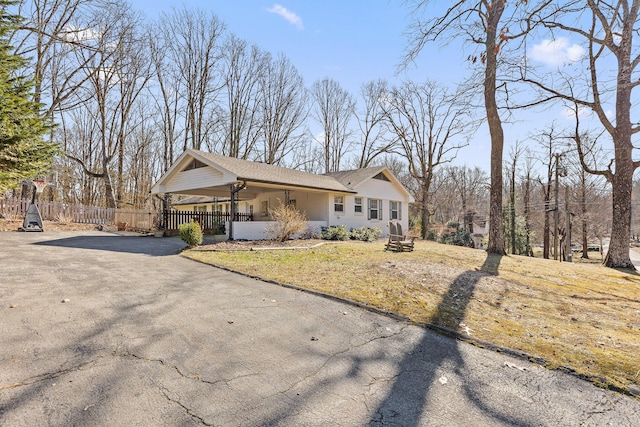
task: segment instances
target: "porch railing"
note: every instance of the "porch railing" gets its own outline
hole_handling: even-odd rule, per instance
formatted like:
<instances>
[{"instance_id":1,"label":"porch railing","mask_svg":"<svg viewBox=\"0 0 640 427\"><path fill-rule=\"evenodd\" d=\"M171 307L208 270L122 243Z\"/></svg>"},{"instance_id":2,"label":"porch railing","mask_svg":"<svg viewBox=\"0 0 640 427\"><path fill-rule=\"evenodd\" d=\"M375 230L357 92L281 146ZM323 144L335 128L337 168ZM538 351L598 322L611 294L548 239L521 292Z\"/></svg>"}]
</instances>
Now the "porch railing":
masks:
<instances>
[{"instance_id":1,"label":"porch railing","mask_svg":"<svg viewBox=\"0 0 640 427\"><path fill-rule=\"evenodd\" d=\"M163 211L163 226L165 230L177 230L179 225L193 221L198 222L203 230L224 230L225 223L231 219L231 213L211 212L179 211ZM253 214L237 213L233 217L234 222L248 222L253 221Z\"/></svg>"}]
</instances>

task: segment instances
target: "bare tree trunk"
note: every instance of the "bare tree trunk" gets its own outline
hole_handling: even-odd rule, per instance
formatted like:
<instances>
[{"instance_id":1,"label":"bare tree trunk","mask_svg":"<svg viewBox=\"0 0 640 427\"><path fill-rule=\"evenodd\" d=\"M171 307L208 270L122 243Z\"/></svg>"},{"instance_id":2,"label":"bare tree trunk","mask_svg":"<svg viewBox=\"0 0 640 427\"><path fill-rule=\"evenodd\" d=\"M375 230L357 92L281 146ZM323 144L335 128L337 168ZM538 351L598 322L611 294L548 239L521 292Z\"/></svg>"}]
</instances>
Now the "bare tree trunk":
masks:
<instances>
[{"instance_id":1,"label":"bare tree trunk","mask_svg":"<svg viewBox=\"0 0 640 427\"><path fill-rule=\"evenodd\" d=\"M505 255L502 209L503 175L502 177L504 136L501 119L499 115L496 99L496 84L498 37L497 27L505 7L504 0L492 0L487 12L487 22L485 46L486 62L484 85L484 97L491 142L491 161L490 166L491 172L489 230L487 252L495 254Z\"/></svg>"},{"instance_id":2,"label":"bare tree trunk","mask_svg":"<svg viewBox=\"0 0 640 427\"><path fill-rule=\"evenodd\" d=\"M633 175L633 163L631 160L631 144L624 148L622 143L616 144L616 170L613 177L612 188L613 204L612 219L612 228L609 248L604 261L605 265L611 267L636 269L630 259L629 249L631 220L631 194Z\"/></svg>"}]
</instances>

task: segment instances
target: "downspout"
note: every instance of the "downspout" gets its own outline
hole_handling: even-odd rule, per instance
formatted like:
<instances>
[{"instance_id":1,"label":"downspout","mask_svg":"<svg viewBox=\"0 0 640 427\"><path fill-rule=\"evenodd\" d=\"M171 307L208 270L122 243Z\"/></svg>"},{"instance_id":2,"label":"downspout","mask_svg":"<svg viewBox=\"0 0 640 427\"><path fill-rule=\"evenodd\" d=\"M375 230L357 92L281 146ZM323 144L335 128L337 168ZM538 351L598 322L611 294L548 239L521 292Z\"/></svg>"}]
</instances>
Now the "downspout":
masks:
<instances>
[{"instance_id":1,"label":"downspout","mask_svg":"<svg viewBox=\"0 0 640 427\"><path fill-rule=\"evenodd\" d=\"M241 190L245 189L247 185L246 181L242 181L242 184L232 184L229 186L231 191L231 209L229 223L229 240L234 240L233 233L233 224L236 212L236 196Z\"/></svg>"}]
</instances>

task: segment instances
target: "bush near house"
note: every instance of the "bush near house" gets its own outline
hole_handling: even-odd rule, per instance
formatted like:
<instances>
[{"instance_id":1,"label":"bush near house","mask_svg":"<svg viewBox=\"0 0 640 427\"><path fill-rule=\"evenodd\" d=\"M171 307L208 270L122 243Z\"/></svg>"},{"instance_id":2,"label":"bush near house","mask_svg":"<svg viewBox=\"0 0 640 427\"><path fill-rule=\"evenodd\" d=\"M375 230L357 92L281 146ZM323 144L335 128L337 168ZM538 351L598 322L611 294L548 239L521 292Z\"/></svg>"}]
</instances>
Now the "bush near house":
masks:
<instances>
[{"instance_id":1,"label":"bush near house","mask_svg":"<svg viewBox=\"0 0 640 427\"><path fill-rule=\"evenodd\" d=\"M323 239L328 240L337 240L344 241L350 239L350 234L345 225L339 225L341 226L336 226L322 227L321 235Z\"/></svg>"},{"instance_id":2,"label":"bush near house","mask_svg":"<svg viewBox=\"0 0 640 427\"><path fill-rule=\"evenodd\" d=\"M276 207L269 210L270 216L275 222L266 227L265 232L268 238L279 242L283 242L290 239L296 235L303 235L307 233L308 229L308 223L306 215L302 212L298 211L294 206L281 204Z\"/></svg>"},{"instance_id":3,"label":"bush near house","mask_svg":"<svg viewBox=\"0 0 640 427\"><path fill-rule=\"evenodd\" d=\"M189 247L193 247L202 244L203 240L203 234L200 226L196 221L192 221L189 223L184 223L179 226L179 233L180 237Z\"/></svg>"},{"instance_id":4,"label":"bush near house","mask_svg":"<svg viewBox=\"0 0 640 427\"><path fill-rule=\"evenodd\" d=\"M375 227L361 227L357 228L351 229L350 234L350 238L353 240L357 240L369 242L375 241L381 234L382 232L381 228Z\"/></svg>"},{"instance_id":5,"label":"bush near house","mask_svg":"<svg viewBox=\"0 0 640 427\"><path fill-rule=\"evenodd\" d=\"M357 240L369 242L376 240L381 235L382 231L379 227L366 227L352 228L351 230L347 230L346 226L342 225L336 226L322 227L321 235L324 240L336 240L340 241L353 240Z\"/></svg>"},{"instance_id":6,"label":"bush near house","mask_svg":"<svg viewBox=\"0 0 640 427\"><path fill-rule=\"evenodd\" d=\"M441 243L459 246L472 247L474 246L473 240L471 234L466 230L457 222L449 222L447 225L447 229L444 230L440 237L439 242Z\"/></svg>"}]
</instances>

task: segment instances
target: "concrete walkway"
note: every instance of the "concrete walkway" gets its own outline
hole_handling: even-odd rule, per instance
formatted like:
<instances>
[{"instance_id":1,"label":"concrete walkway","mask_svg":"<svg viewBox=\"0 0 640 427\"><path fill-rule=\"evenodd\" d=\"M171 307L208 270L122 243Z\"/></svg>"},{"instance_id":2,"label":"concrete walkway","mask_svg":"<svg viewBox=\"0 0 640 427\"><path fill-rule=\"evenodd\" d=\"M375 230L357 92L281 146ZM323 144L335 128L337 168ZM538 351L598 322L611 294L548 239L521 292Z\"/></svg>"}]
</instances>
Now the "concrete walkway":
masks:
<instances>
[{"instance_id":1,"label":"concrete walkway","mask_svg":"<svg viewBox=\"0 0 640 427\"><path fill-rule=\"evenodd\" d=\"M0 426L389 426L559 426L640 426L640 401L595 387L568 375L456 341L395 320L328 299L246 278L176 256L183 245L177 238L130 237L97 232L69 233L0 233Z\"/></svg>"}]
</instances>

